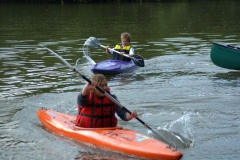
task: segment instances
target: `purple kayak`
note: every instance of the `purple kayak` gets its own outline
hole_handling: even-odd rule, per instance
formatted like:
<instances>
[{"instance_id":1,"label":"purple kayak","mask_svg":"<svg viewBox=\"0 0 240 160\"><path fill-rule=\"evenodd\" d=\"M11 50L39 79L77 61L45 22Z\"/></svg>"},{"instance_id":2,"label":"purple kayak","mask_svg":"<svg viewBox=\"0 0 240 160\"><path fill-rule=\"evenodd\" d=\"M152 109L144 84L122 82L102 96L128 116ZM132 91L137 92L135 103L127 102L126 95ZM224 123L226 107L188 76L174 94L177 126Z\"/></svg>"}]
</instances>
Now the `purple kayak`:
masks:
<instances>
[{"instance_id":1,"label":"purple kayak","mask_svg":"<svg viewBox=\"0 0 240 160\"><path fill-rule=\"evenodd\" d=\"M130 72L139 68L139 66L135 65L136 64L132 61L127 62L118 60L114 60L108 59L110 60L105 60L95 64L91 67L91 70L94 74L98 73L105 74L117 74L126 72Z\"/></svg>"}]
</instances>

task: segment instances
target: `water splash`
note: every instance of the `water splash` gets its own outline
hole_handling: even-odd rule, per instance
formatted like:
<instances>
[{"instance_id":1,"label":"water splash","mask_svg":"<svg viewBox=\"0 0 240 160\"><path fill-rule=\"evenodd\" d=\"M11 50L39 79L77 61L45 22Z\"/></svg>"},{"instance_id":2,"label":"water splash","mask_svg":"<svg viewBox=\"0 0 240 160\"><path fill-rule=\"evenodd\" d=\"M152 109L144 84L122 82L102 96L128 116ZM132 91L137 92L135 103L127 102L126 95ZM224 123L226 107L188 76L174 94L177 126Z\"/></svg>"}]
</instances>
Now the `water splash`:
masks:
<instances>
[{"instance_id":1,"label":"water splash","mask_svg":"<svg viewBox=\"0 0 240 160\"><path fill-rule=\"evenodd\" d=\"M163 142L167 144L169 144L173 142L179 148L187 148L193 145L193 132L190 125L190 116L191 115L187 114L185 115L184 115L178 119L165 125L163 128L159 127L156 130L152 131L148 131L148 135Z\"/></svg>"},{"instance_id":2,"label":"water splash","mask_svg":"<svg viewBox=\"0 0 240 160\"><path fill-rule=\"evenodd\" d=\"M88 46L84 45L83 48L83 54L84 56L78 59L75 64L76 68L79 64L82 64L78 62L80 62L87 59L90 64L96 64L96 63L92 58L91 60L90 53Z\"/></svg>"}]
</instances>

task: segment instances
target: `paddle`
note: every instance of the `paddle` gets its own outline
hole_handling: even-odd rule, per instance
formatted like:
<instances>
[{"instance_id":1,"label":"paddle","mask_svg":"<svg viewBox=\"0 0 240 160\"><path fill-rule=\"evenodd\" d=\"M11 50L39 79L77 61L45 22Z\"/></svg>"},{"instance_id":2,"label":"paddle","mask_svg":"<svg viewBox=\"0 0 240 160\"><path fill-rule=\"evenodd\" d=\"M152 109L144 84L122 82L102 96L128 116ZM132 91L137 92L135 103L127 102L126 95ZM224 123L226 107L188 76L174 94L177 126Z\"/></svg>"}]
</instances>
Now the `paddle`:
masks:
<instances>
[{"instance_id":1,"label":"paddle","mask_svg":"<svg viewBox=\"0 0 240 160\"><path fill-rule=\"evenodd\" d=\"M144 67L145 65L144 66L144 61L143 57L139 56L141 55L136 55L130 56L126 54L123 54L123 56L127 57L131 59L132 59L132 60L135 64L136 65L140 67ZM86 45L90 46L95 47L99 46L103 48L106 48L106 46L101 45L98 39L94 37L92 37L88 38L85 42L84 45ZM108 49L113 51L119 54L121 53L113 49L109 48Z\"/></svg>"},{"instance_id":2,"label":"paddle","mask_svg":"<svg viewBox=\"0 0 240 160\"><path fill-rule=\"evenodd\" d=\"M83 75L77 70L76 69L76 68L72 66L65 60L59 55L50 49L46 47L42 46L44 45L38 44L42 47L52 53L57 57L64 63L73 71L75 72L81 77L89 83L91 84L91 83L90 79L89 79ZM130 114L132 113L128 110L128 109L123 106L115 99L109 94L102 89L98 86L96 86L97 89L106 96L113 101L113 102L126 111ZM152 131L153 134L155 138L159 137L160 139L161 135L158 132L154 130L139 118L137 117L135 118L147 128ZM172 144L170 144L169 146L170 148Z\"/></svg>"}]
</instances>

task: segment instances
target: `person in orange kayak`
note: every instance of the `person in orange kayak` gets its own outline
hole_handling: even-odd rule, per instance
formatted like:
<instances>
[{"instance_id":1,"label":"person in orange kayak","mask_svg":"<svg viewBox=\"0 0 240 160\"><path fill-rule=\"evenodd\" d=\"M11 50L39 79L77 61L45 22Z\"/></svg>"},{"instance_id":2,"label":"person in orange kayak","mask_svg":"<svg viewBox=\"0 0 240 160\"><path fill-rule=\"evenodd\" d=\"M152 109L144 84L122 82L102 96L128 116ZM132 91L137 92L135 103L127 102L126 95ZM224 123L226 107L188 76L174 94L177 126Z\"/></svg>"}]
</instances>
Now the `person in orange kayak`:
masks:
<instances>
[{"instance_id":1,"label":"person in orange kayak","mask_svg":"<svg viewBox=\"0 0 240 160\"><path fill-rule=\"evenodd\" d=\"M95 88L97 86L101 88L115 99L117 100L117 96L110 94L110 89L107 84L107 80L105 76L101 74L97 74L92 76L90 80L91 84L87 83L79 94L77 99L78 107L78 113L76 119L76 126L88 128L96 128L109 127L113 127L117 126L117 119L115 115L115 112L123 121L128 121L132 119L137 117L137 113L133 110L130 114L116 104L106 96Z\"/></svg>"},{"instance_id":2,"label":"person in orange kayak","mask_svg":"<svg viewBox=\"0 0 240 160\"><path fill-rule=\"evenodd\" d=\"M113 57L111 58L114 60L131 61L131 58L124 56L122 55L124 54L128 54L126 55L133 56L134 54L134 49L131 45L130 47L131 35L129 33L126 32L122 33L120 37L121 41L121 43L116 45L113 49L117 51L121 53L120 54L108 49L109 47L110 46L106 46L106 53L108 54L112 54Z\"/></svg>"}]
</instances>

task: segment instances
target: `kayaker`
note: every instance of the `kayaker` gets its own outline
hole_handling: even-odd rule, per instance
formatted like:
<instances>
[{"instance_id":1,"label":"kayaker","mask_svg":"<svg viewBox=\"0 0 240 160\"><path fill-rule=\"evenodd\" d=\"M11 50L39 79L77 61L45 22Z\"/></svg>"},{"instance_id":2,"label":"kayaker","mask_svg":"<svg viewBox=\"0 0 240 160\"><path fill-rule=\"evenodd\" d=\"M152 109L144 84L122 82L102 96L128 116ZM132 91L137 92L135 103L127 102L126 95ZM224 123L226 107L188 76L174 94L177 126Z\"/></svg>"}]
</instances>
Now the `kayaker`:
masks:
<instances>
[{"instance_id":1,"label":"kayaker","mask_svg":"<svg viewBox=\"0 0 240 160\"><path fill-rule=\"evenodd\" d=\"M121 41L121 43L116 45L114 49L115 50L119 52L120 52L120 54L108 49L109 47L110 46L106 46L106 52L107 54L111 54L112 55L112 59L115 60L130 61L132 60L128 57L122 55L124 54L128 54L126 55L133 56L134 54L134 49L131 45L130 47L131 35L129 33L125 32L123 33L122 33L120 37Z\"/></svg>"},{"instance_id":2,"label":"kayaker","mask_svg":"<svg viewBox=\"0 0 240 160\"><path fill-rule=\"evenodd\" d=\"M87 83L79 94L77 99L78 107L78 114L76 120L76 126L90 128L114 127L117 126L117 119L115 115L115 112L123 121L128 121L132 119L137 117L137 113L133 110L130 114L116 104L106 96L94 87L98 86L117 100L117 96L110 94L110 89L107 84L107 80L105 76L101 74L96 74L91 77L91 84Z\"/></svg>"}]
</instances>

